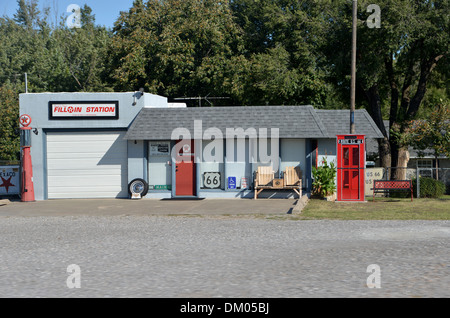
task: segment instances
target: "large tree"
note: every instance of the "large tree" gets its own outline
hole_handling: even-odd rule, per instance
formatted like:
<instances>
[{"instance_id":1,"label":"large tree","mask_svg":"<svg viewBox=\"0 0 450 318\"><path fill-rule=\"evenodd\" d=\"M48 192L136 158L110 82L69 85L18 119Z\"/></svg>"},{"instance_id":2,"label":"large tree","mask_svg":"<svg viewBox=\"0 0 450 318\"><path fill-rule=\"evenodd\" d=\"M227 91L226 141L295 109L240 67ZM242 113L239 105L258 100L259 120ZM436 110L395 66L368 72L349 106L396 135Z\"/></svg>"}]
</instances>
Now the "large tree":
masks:
<instances>
[{"instance_id":1,"label":"large tree","mask_svg":"<svg viewBox=\"0 0 450 318\"><path fill-rule=\"evenodd\" d=\"M385 137L380 143L380 153L383 166L406 167L405 155L406 148L401 145L396 138L389 138L389 132L383 121L383 108L388 115L390 127L399 126L399 133L404 132L408 122L416 118L426 94L431 75L439 63L448 63L449 53L449 0L430 1L426 0L381 0L377 2L381 10L381 28L369 28L366 22L371 12L367 13L366 9L372 1L363 0L358 2L357 82L357 98L359 107L366 107ZM345 0L333 1L333 6L323 6L328 24L328 38L324 45L324 51L327 56L327 67L330 71L330 77L344 92L348 94L350 66L351 36L351 2Z\"/></svg>"},{"instance_id":2,"label":"large tree","mask_svg":"<svg viewBox=\"0 0 450 318\"><path fill-rule=\"evenodd\" d=\"M237 22L244 32L245 55L249 62L244 78L245 92L245 104L313 104L318 107L324 106L330 89L324 81L324 74L319 67L320 56L319 43L323 38L321 7L316 0L258 0L235 0L230 3Z\"/></svg>"},{"instance_id":3,"label":"large tree","mask_svg":"<svg viewBox=\"0 0 450 318\"><path fill-rule=\"evenodd\" d=\"M50 59L47 61L53 65L52 70L59 69L58 73L53 75L48 76L48 80L53 80L52 85L54 91L107 91L111 90L104 79L109 71L106 69L107 59L107 50L110 39L110 32L104 27L95 25L95 16L89 6L85 5L81 10L81 28L66 28L63 22L59 28L55 29L52 34L49 45L48 44Z\"/></svg>"},{"instance_id":4,"label":"large tree","mask_svg":"<svg viewBox=\"0 0 450 318\"><path fill-rule=\"evenodd\" d=\"M236 63L241 63L238 53L241 45L240 41L239 30L234 22L229 8L228 1L210 0L168 0L164 1L154 0L142 1L136 0L128 12L122 12L113 29L114 33L110 49L110 66L112 78L115 88L121 90L136 90L142 87L147 91L170 97L193 96L219 96L223 94L239 94L239 88L233 87L234 81L227 80L230 69L235 68Z\"/></svg>"}]
</instances>

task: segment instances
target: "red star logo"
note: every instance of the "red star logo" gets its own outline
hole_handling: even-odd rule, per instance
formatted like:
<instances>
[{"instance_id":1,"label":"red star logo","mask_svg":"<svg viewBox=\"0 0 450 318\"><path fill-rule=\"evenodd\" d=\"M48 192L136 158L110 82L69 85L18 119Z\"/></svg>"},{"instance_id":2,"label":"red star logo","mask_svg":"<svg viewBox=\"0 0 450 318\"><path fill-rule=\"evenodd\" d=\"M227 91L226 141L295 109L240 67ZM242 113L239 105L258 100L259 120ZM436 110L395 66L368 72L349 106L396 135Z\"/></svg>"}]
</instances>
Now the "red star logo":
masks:
<instances>
[{"instance_id":1,"label":"red star logo","mask_svg":"<svg viewBox=\"0 0 450 318\"><path fill-rule=\"evenodd\" d=\"M20 124L25 127L29 126L31 123L31 117L29 115L25 114L24 114L20 116L19 121L20 119Z\"/></svg>"},{"instance_id":2,"label":"red star logo","mask_svg":"<svg viewBox=\"0 0 450 318\"><path fill-rule=\"evenodd\" d=\"M10 187L16 186L15 185L11 183L11 178L13 177L10 177L7 179L2 178L4 177L0 177L2 180L3 184L0 185L0 187L5 187L7 194L9 190L9 186Z\"/></svg>"}]
</instances>

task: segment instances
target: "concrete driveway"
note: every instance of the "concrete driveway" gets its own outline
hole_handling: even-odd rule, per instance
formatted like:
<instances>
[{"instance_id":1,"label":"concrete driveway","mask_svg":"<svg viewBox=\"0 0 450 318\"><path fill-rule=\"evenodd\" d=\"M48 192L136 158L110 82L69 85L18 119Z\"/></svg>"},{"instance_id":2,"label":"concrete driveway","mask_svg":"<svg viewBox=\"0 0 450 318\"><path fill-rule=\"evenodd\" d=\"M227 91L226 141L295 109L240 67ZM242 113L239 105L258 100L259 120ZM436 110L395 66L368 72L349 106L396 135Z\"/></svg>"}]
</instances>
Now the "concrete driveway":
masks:
<instances>
[{"instance_id":1,"label":"concrete driveway","mask_svg":"<svg viewBox=\"0 0 450 318\"><path fill-rule=\"evenodd\" d=\"M29 202L20 202L19 200L3 201L4 205L0 204L0 216L39 216L92 215L209 215L247 215L266 214L283 215L293 213L297 203L297 199L203 199L198 200L162 199L143 199L139 200L121 199L64 199L60 200L52 200Z\"/></svg>"}]
</instances>

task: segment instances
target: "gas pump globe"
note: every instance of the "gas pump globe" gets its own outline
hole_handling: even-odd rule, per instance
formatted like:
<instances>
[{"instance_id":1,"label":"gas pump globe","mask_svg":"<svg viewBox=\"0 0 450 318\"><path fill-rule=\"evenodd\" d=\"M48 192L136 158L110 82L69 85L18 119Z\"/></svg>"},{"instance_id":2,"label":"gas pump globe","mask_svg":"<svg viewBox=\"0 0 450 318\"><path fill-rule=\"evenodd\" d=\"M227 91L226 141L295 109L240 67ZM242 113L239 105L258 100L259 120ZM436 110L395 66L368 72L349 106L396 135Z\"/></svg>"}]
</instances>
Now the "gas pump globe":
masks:
<instances>
[{"instance_id":1,"label":"gas pump globe","mask_svg":"<svg viewBox=\"0 0 450 318\"><path fill-rule=\"evenodd\" d=\"M366 156L365 149L365 135L337 135L337 201L365 201L364 195L365 191L365 160Z\"/></svg>"}]
</instances>

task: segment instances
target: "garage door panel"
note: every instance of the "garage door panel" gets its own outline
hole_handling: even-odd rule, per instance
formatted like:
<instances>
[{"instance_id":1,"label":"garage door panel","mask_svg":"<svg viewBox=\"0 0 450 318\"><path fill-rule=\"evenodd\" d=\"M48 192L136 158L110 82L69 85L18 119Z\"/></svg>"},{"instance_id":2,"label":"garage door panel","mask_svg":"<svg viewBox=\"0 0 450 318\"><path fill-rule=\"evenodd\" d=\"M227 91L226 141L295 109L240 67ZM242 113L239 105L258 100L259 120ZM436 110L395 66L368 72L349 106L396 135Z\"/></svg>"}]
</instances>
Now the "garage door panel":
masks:
<instances>
[{"instance_id":1,"label":"garage door panel","mask_svg":"<svg viewBox=\"0 0 450 318\"><path fill-rule=\"evenodd\" d=\"M85 160L81 158L77 159L70 159L70 163L67 162L67 159L59 159L50 159L52 166L49 166L49 170L74 170L78 169L82 170L89 166L89 170L104 170L111 169L118 172L121 168L118 164L122 158L108 158L109 161L114 160L112 164L105 164L103 158L88 158ZM91 169L91 167L95 167L95 169Z\"/></svg>"},{"instance_id":2,"label":"garage door panel","mask_svg":"<svg viewBox=\"0 0 450 318\"><path fill-rule=\"evenodd\" d=\"M91 198L114 197L127 197L127 142L123 138L125 132L51 132L47 133L47 166L48 198Z\"/></svg>"},{"instance_id":3,"label":"garage door panel","mask_svg":"<svg viewBox=\"0 0 450 318\"><path fill-rule=\"evenodd\" d=\"M99 152L94 153L90 152L79 152L77 153L70 153L72 160L96 160L96 163L100 162L100 159L102 159L105 157L105 153ZM56 160L60 159L64 160L68 157L68 153L55 153L53 154L47 154L47 158L52 160ZM116 154L109 154L107 158L112 159L112 165L114 162L114 160L121 159L123 159L124 154L118 153ZM104 159L103 162L105 162Z\"/></svg>"},{"instance_id":4,"label":"garage door panel","mask_svg":"<svg viewBox=\"0 0 450 318\"><path fill-rule=\"evenodd\" d=\"M74 187L81 188L93 186L102 188L97 190L104 191L105 188L113 189L117 189L116 185L121 183L121 177L111 176L105 176L99 175L95 178L91 178L88 180L82 176L71 176L68 183L68 177L62 176L57 176L49 177L49 181L53 186L57 186L59 188L64 187L68 184L74 185Z\"/></svg>"},{"instance_id":5,"label":"garage door panel","mask_svg":"<svg viewBox=\"0 0 450 318\"><path fill-rule=\"evenodd\" d=\"M52 169L52 170L48 172L48 177L73 177L84 176L82 177L91 176L117 176L118 172L114 169L108 169L104 168L106 169L98 169L94 171L90 170L85 170L81 169L77 170L72 170L62 169L58 170ZM128 174L127 173L126 171L121 171L120 176L124 177Z\"/></svg>"},{"instance_id":6,"label":"garage door panel","mask_svg":"<svg viewBox=\"0 0 450 318\"><path fill-rule=\"evenodd\" d=\"M97 198L121 198L124 196L119 195L115 196L111 196L111 192L115 189L105 189L105 191L99 191L98 188L84 188L82 189L74 187L69 188L65 188L61 189L58 193L55 193L52 197L52 199L68 199L66 198L74 199Z\"/></svg>"},{"instance_id":7,"label":"garage door panel","mask_svg":"<svg viewBox=\"0 0 450 318\"><path fill-rule=\"evenodd\" d=\"M62 142L62 143L70 141L81 142L94 140L103 141L107 141L116 140L115 136L111 135L111 131L97 131L94 136L89 130L85 132L52 132L53 136L51 142Z\"/></svg>"},{"instance_id":8,"label":"garage door panel","mask_svg":"<svg viewBox=\"0 0 450 318\"><path fill-rule=\"evenodd\" d=\"M111 145L110 141L97 141L95 142L91 141L86 143L79 142L63 143L65 144L59 143L55 143L49 144L51 151L47 153L51 155L51 154L65 153L69 154L76 153L103 153L109 150L114 150L114 148L120 148L121 146L120 144L116 145ZM100 144L103 142L107 143L107 145Z\"/></svg>"}]
</instances>

